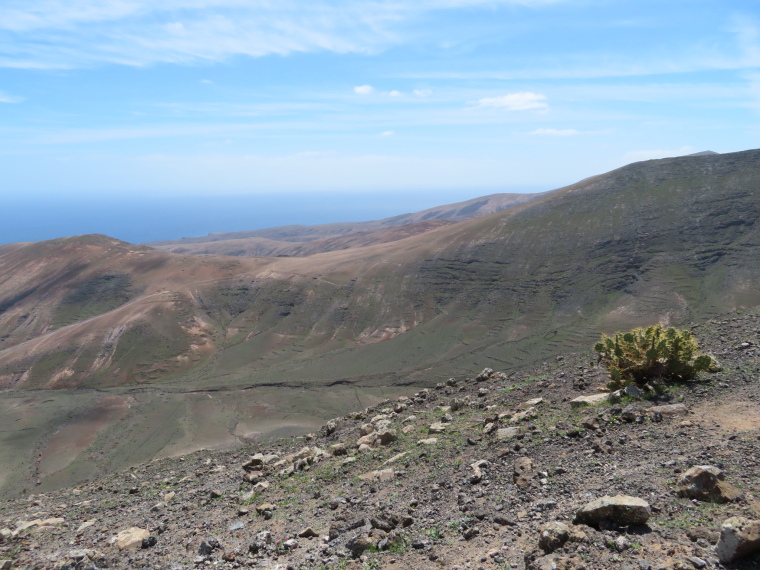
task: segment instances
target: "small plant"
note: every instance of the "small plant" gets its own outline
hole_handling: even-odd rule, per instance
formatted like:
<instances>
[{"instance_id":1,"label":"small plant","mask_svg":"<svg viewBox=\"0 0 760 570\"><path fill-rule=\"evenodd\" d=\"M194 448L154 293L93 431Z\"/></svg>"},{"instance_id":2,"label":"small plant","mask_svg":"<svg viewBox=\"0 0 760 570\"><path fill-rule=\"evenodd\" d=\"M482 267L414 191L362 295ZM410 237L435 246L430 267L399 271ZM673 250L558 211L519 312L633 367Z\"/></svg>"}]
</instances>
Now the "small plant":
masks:
<instances>
[{"instance_id":1,"label":"small plant","mask_svg":"<svg viewBox=\"0 0 760 570\"><path fill-rule=\"evenodd\" d=\"M616 333L613 337L603 336L593 349L600 354L600 362L606 366L613 380L607 386L612 389L618 389L627 384L638 384L643 385L654 378L662 378L669 381L682 381L692 379L699 371L713 371L717 369L716 361L709 355L697 355L697 343L688 330L671 327L666 328L658 324L647 328L638 328L626 333Z\"/></svg>"}]
</instances>

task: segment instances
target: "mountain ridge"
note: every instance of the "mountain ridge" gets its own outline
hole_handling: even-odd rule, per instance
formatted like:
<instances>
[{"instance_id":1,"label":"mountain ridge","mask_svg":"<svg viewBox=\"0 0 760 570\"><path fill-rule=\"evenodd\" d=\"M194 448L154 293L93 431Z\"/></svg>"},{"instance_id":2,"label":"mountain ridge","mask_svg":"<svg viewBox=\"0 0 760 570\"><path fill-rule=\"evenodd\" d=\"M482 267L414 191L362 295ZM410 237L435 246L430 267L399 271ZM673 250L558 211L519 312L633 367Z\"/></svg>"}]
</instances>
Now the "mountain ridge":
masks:
<instances>
[{"instance_id":1,"label":"mountain ridge","mask_svg":"<svg viewBox=\"0 0 760 570\"><path fill-rule=\"evenodd\" d=\"M233 232L213 233L203 237L149 242L144 245L178 253L229 255L253 257L266 256L300 256L399 240L446 224L474 218L506 209L534 199L544 193L526 194L502 193L484 196L464 201L373 221L336 223L309 226L301 225L281 226L256 230Z\"/></svg>"}]
</instances>

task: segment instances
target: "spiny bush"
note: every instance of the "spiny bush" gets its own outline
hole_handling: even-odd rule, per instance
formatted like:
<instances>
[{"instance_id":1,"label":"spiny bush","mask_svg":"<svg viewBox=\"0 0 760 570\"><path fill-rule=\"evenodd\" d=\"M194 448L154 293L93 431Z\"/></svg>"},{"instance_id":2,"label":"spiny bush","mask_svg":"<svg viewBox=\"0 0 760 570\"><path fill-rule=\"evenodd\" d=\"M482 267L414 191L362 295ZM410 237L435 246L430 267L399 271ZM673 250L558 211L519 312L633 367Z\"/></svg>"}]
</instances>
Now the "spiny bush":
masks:
<instances>
[{"instance_id":1,"label":"spiny bush","mask_svg":"<svg viewBox=\"0 0 760 570\"><path fill-rule=\"evenodd\" d=\"M659 324L647 328L637 328L625 333L616 333L612 338L604 335L594 348L600 354L600 362L606 366L612 379L608 387L614 389L633 383L642 385L655 378L661 378L667 381L681 381L691 379L699 372L717 369L717 364L710 355L697 355L698 346L690 331L673 327L665 328Z\"/></svg>"}]
</instances>

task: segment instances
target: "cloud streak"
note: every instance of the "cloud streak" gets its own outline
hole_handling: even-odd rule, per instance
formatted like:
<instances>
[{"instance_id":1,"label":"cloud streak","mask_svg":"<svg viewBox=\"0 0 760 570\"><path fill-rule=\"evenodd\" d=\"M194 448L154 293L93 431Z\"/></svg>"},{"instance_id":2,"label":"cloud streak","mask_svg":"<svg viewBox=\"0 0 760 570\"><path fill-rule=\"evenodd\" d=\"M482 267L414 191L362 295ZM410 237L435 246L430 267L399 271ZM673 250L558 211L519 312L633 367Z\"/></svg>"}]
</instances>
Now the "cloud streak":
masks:
<instances>
[{"instance_id":1,"label":"cloud streak","mask_svg":"<svg viewBox=\"0 0 760 570\"><path fill-rule=\"evenodd\" d=\"M546 110L548 106L545 95L531 92L517 92L495 97L491 97L479 99L476 103L478 107L485 108L494 108L513 111Z\"/></svg>"},{"instance_id":2,"label":"cloud streak","mask_svg":"<svg viewBox=\"0 0 760 570\"><path fill-rule=\"evenodd\" d=\"M0 103L13 104L22 102L23 98L10 95L0 90Z\"/></svg>"},{"instance_id":3,"label":"cloud streak","mask_svg":"<svg viewBox=\"0 0 760 570\"><path fill-rule=\"evenodd\" d=\"M566 0L431 0L415 2L401 2L389 0L313 0L308 3L290 0L163 0L159 3L148 0L6 0L0 10L0 66L20 68L67 68L86 67L106 63L136 66L164 63L190 64L224 60L238 55L256 57L274 54L284 55L301 52L365 53L376 52L401 41L397 31L404 22L430 12L480 6L516 5L537 7Z\"/></svg>"},{"instance_id":4,"label":"cloud streak","mask_svg":"<svg viewBox=\"0 0 760 570\"><path fill-rule=\"evenodd\" d=\"M541 128L530 132L529 134L533 135L542 136L558 136L562 137L567 136L574 136L582 134L581 132L575 129L561 129L545 128Z\"/></svg>"}]
</instances>

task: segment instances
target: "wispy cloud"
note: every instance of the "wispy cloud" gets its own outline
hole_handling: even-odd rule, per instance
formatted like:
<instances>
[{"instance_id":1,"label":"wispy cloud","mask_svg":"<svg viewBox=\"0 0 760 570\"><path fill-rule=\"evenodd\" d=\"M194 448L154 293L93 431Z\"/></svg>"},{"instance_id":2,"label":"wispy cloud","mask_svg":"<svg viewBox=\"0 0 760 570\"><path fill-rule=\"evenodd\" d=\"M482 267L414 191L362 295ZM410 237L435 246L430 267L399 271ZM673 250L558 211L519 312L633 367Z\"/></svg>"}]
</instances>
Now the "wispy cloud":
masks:
<instances>
[{"instance_id":1,"label":"wispy cloud","mask_svg":"<svg viewBox=\"0 0 760 570\"><path fill-rule=\"evenodd\" d=\"M24 100L23 98L10 95L0 90L0 103L6 103L10 104L15 103L20 103Z\"/></svg>"},{"instance_id":2,"label":"wispy cloud","mask_svg":"<svg viewBox=\"0 0 760 570\"><path fill-rule=\"evenodd\" d=\"M574 129L563 129L543 128L539 128L527 134L542 136L574 136L582 134L581 131Z\"/></svg>"},{"instance_id":3,"label":"wispy cloud","mask_svg":"<svg viewBox=\"0 0 760 570\"><path fill-rule=\"evenodd\" d=\"M380 136L387 137L393 136L395 134L394 131L390 130L386 131L384 131L380 133Z\"/></svg>"},{"instance_id":4,"label":"wispy cloud","mask_svg":"<svg viewBox=\"0 0 760 570\"><path fill-rule=\"evenodd\" d=\"M518 92L499 96L479 99L476 103L478 107L503 109L509 111L547 110L548 106L545 95L531 92Z\"/></svg>"},{"instance_id":5,"label":"wispy cloud","mask_svg":"<svg viewBox=\"0 0 760 570\"><path fill-rule=\"evenodd\" d=\"M150 0L5 0L0 10L0 67L60 68L89 66L104 63L138 66L160 63L194 63L223 60L238 55L257 57L272 54L288 54L300 52L364 53L377 51L399 42L399 30L404 22L429 12L480 6L491 6L511 4L536 7L567 0L421 0L416 2L381 0L312 0L308 3L291 0L165 0L158 2Z\"/></svg>"}]
</instances>

